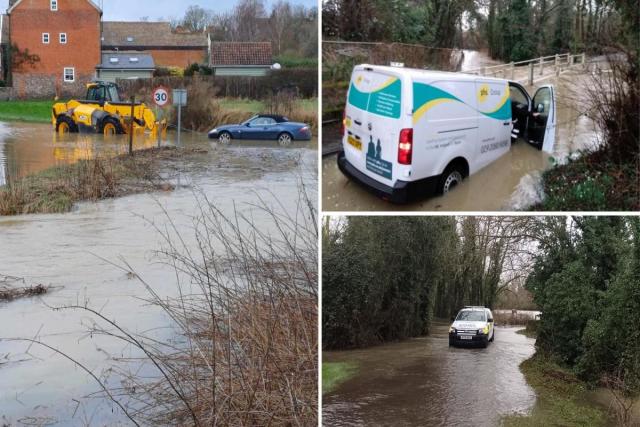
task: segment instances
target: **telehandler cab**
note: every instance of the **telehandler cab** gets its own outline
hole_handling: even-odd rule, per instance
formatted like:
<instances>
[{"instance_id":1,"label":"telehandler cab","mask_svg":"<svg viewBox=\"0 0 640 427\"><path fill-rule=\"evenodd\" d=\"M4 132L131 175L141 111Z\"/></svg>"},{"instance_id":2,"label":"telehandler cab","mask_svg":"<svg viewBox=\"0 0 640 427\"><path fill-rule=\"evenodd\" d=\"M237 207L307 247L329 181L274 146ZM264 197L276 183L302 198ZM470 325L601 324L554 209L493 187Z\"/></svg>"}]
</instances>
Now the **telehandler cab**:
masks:
<instances>
[{"instance_id":1,"label":"telehandler cab","mask_svg":"<svg viewBox=\"0 0 640 427\"><path fill-rule=\"evenodd\" d=\"M106 135L124 134L129 132L131 120L131 104L120 100L117 84L106 82L98 81L87 84L87 94L85 100L72 100L65 103L61 102L54 104L52 112L52 123L56 131L61 134L70 133L76 133L83 130ZM134 133L143 132L147 129L156 135L158 131L164 132L166 128L166 120L158 122L153 111L144 104L140 103L134 105L133 118Z\"/></svg>"}]
</instances>

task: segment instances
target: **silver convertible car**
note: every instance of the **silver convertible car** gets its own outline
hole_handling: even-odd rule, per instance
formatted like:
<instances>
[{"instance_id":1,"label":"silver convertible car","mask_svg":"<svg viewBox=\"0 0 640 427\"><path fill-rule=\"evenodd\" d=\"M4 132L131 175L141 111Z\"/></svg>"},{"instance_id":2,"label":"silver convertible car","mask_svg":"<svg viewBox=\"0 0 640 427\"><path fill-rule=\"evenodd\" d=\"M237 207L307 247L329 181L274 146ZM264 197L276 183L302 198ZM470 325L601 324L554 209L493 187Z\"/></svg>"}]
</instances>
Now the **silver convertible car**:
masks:
<instances>
[{"instance_id":1,"label":"silver convertible car","mask_svg":"<svg viewBox=\"0 0 640 427\"><path fill-rule=\"evenodd\" d=\"M258 140L277 140L281 145L285 145L289 144L293 141L306 141L311 140L312 135L311 130L309 125L302 123L291 122L287 117L278 115L271 115L261 114L253 117L241 124L227 125L220 126L210 131L208 135L210 139L218 139L220 143L228 144L233 139Z\"/></svg>"}]
</instances>

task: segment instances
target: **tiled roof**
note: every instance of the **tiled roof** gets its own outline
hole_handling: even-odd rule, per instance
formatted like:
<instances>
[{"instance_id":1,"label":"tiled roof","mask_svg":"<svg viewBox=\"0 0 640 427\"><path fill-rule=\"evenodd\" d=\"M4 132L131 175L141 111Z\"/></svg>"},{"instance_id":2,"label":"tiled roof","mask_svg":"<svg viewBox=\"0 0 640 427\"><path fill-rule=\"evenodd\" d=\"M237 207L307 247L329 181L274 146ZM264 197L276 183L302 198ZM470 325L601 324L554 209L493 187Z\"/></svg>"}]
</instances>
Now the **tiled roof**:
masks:
<instances>
[{"instance_id":1,"label":"tiled roof","mask_svg":"<svg viewBox=\"0 0 640 427\"><path fill-rule=\"evenodd\" d=\"M204 49L208 47L207 34L183 34L173 32L169 22L103 22L102 46L107 47L117 47L122 50L128 46L145 47L200 47Z\"/></svg>"},{"instance_id":2,"label":"tiled roof","mask_svg":"<svg viewBox=\"0 0 640 427\"><path fill-rule=\"evenodd\" d=\"M211 65L216 66L243 66L272 65L273 61L272 47L270 42L212 42L211 53Z\"/></svg>"},{"instance_id":3,"label":"tiled roof","mask_svg":"<svg viewBox=\"0 0 640 427\"><path fill-rule=\"evenodd\" d=\"M155 64L152 55L138 52L106 52L102 51L102 63L97 67L101 69L135 69L140 70L155 69Z\"/></svg>"}]
</instances>

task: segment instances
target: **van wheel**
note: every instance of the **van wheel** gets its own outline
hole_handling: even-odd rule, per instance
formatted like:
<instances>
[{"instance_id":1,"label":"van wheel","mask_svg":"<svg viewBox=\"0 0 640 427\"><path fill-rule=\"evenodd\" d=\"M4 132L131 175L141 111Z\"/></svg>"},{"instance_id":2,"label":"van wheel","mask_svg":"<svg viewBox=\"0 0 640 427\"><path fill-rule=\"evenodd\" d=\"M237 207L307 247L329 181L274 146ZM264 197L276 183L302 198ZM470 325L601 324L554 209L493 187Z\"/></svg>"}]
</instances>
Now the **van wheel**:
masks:
<instances>
[{"instance_id":1,"label":"van wheel","mask_svg":"<svg viewBox=\"0 0 640 427\"><path fill-rule=\"evenodd\" d=\"M494 331L490 340L492 342L494 342L495 336L495 331Z\"/></svg>"},{"instance_id":2,"label":"van wheel","mask_svg":"<svg viewBox=\"0 0 640 427\"><path fill-rule=\"evenodd\" d=\"M446 194L457 186L462 183L463 179L463 173L459 170L457 165L450 165L441 176L440 184L438 189L440 194Z\"/></svg>"}]
</instances>

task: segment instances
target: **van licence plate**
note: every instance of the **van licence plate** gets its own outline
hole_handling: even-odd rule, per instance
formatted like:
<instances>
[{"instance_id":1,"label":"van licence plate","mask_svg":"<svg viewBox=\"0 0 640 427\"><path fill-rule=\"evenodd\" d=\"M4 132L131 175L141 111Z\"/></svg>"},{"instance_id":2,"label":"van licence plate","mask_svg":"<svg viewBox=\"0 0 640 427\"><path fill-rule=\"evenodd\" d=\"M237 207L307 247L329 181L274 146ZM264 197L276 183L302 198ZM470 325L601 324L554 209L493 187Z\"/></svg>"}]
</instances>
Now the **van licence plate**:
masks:
<instances>
[{"instance_id":1,"label":"van licence plate","mask_svg":"<svg viewBox=\"0 0 640 427\"><path fill-rule=\"evenodd\" d=\"M355 138L351 136L348 136L348 143L357 149L361 151L362 149L362 145L361 141L360 141Z\"/></svg>"},{"instance_id":2,"label":"van licence plate","mask_svg":"<svg viewBox=\"0 0 640 427\"><path fill-rule=\"evenodd\" d=\"M460 339L465 340L471 340L472 338L472 336L466 335L462 335L461 334Z\"/></svg>"}]
</instances>

